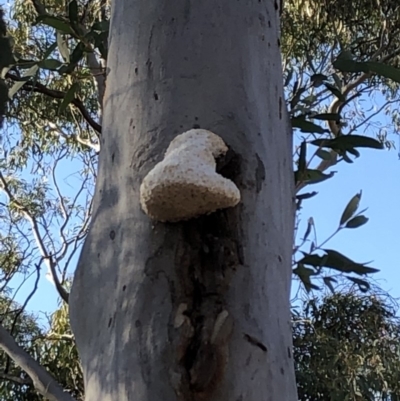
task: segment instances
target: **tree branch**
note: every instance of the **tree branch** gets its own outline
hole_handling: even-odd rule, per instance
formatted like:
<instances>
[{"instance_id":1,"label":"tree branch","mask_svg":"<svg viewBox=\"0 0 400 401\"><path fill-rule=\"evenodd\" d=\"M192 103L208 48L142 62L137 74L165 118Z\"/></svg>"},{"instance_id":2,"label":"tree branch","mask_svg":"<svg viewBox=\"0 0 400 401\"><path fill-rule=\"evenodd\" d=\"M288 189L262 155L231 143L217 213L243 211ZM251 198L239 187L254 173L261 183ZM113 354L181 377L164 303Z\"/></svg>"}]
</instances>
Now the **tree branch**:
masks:
<instances>
[{"instance_id":1,"label":"tree branch","mask_svg":"<svg viewBox=\"0 0 400 401\"><path fill-rule=\"evenodd\" d=\"M99 108L100 110L100 115L102 115L102 111L103 101L105 91L106 83L106 79L104 69L99 62L94 52L89 52L86 57L90 72L94 78L97 87Z\"/></svg>"},{"instance_id":2,"label":"tree branch","mask_svg":"<svg viewBox=\"0 0 400 401\"><path fill-rule=\"evenodd\" d=\"M0 171L0 180L1 188L14 203L18 208L25 218L30 222L33 234L40 253L43 259L47 265L56 288L59 294L64 301L68 304L69 294L61 284L58 278L54 261L51 255L47 251L46 247L40 234L39 226L35 217L30 213L29 209L19 202L13 195L8 186L8 183Z\"/></svg>"},{"instance_id":3,"label":"tree branch","mask_svg":"<svg viewBox=\"0 0 400 401\"><path fill-rule=\"evenodd\" d=\"M28 80L21 88L28 91L32 91L44 94L51 97L59 99L64 99L66 93L62 91L50 89L44 85L38 82L34 84ZM78 109L83 117L92 128L100 134L101 134L101 125L96 122L90 115L81 101L80 99L74 98L71 103L75 105ZM13 74L7 72L6 77L14 81L18 82L23 80L23 78L20 78Z\"/></svg>"},{"instance_id":4,"label":"tree branch","mask_svg":"<svg viewBox=\"0 0 400 401\"><path fill-rule=\"evenodd\" d=\"M11 375L6 373L0 373L0 379L5 380L11 381L14 383L21 385L33 385L33 382L31 378L30 377L26 378L25 379L20 377Z\"/></svg>"},{"instance_id":5,"label":"tree branch","mask_svg":"<svg viewBox=\"0 0 400 401\"><path fill-rule=\"evenodd\" d=\"M342 88L342 95L346 98L351 92L368 79L374 75L370 72L365 72ZM337 152L332 150L328 153L332 156L327 160L322 160L316 168L316 170L323 172L337 164L338 156ZM343 101L338 98L334 99L328 109L328 113L339 114L342 108L355 97L352 97ZM334 137L338 136L340 132L340 126L338 126L336 121L331 120L327 122L330 130ZM389 60L400 53L400 48L399 48L389 54L380 58L382 62ZM382 45L371 58L371 60L377 60L383 51ZM297 193L307 185L301 181L296 187L295 191Z\"/></svg>"},{"instance_id":6,"label":"tree branch","mask_svg":"<svg viewBox=\"0 0 400 401\"><path fill-rule=\"evenodd\" d=\"M43 367L24 350L17 344L13 338L4 327L0 324L0 346L14 362L24 370L30 377L35 388L42 396L50 401L77 401L68 393L67 393Z\"/></svg>"}]
</instances>

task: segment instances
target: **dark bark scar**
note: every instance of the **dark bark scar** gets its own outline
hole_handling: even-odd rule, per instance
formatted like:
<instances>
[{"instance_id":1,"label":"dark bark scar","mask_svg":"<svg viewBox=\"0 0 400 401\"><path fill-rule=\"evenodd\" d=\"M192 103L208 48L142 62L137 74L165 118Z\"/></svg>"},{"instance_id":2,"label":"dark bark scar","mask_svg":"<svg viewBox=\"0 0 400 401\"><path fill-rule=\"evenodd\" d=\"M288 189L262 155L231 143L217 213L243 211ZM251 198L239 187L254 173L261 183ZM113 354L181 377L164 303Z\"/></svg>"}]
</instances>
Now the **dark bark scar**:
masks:
<instances>
[{"instance_id":1,"label":"dark bark scar","mask_svg":"<svg viewBox=\"0 0 400 401\"><path fill-rule=\"evenodd\" d=\"M255 338L247 334L244 334L244 339L250 343L251 344L261 349L263 352L267 352L267 347Z\"/></svg>"}]
</instances>

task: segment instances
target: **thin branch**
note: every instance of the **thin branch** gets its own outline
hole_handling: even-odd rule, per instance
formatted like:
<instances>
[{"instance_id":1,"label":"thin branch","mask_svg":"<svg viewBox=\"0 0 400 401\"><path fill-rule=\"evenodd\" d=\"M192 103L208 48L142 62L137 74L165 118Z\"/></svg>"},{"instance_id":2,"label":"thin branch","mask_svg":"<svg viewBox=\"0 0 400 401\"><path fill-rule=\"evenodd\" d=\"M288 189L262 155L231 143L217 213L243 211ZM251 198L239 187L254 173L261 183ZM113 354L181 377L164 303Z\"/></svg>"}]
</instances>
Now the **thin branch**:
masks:
<instances>
[{"instance_id":1,"label":"thin branch","mask_svg":"<svg viewBox=\"0 0 400 401\"><path fill-rule=\"evenodd\" d=\"M65 391L46 370L33 358L16 343L14 339L2 325L0 325L0 346L15 363L19 366L29 375L36 390L45 398L51 401L76 401L70 394Z\"/></svg>"},{"instance_id":2,"label":"thin branch","mask_svg":"<svg viewBox=\"0 0 400 401\"><path fill-rule=\"evenodd\" d=\"M26 378L22 378L17 376L10 375L10 374L0 372L0 379L5 380L11 381L14 383L21 385L33 385L33 383L32 379L29 378L31 377Z\"/></svg>"},{"instance_id":3,"label":"thin branch","mask_svg":"<svg viewBox=\"0 0 400 401\"><path fill-rule=\"evenodd\" d=\"M36 267L36 278L33 289L30 293L26 298L24 303L16 314L15 313L14 319L11 330L12 334L17 323L18 319L25 310L26 307L28 303L37 290L40 277L40 268L37 264Z\"/></svg>"},{"instance_id":4,"label":"thin branch","mask_svg":"<svg viewBox=\"0 0 400 401\"><path fill-rule=\"evenodd\" d=\"M28 80L21 88L28 91L32 91L47 95L48 96L59 99L64 99L66 93L62 91L50 89L44 85L38 82L34 84ZM78 108L82 116L92 128L100 134L101 134L101 125L96 122L90 115L83 104L81 100L75 98L70 102ZM23 78L20 78L13 74L7 72L6 77L14 81L19 82L23 80Z\"/></svg>"},{"instance_id":5,"label":"thin branch","mask_svg":"<svg viewBox=\"0 0 400 401\"><path fill-rule=\"evenodd\" d=\"M48 125L51 131L53 132L60 137L67 140L68 139L72 138L76 139L77 142L94 150L97 154L100 150L100 145L92 142L89 140L83 139L80 134L70 135L66 134L59 126L52 122L49 122Z\"/></svg>"},{"instance_id":6,"label":"thin branch","mask_svg":"<svg viewBox=\"0 0 400 401\"><path fill-rule=\"evenodd\" d=\"M370 72L365 72L342 88L342 94L345 99L351 92L368 79L374 75ZM343 101L338 98L334 99L328 109L328 113L339 114L343 107L360 94L359 92L344 101ZM316 170L323 172L337 164L338 160L338 153L331 149L330 153L331 157L327 160L322 160L316 168ZM338 126L336 121L331 120L327 122L330 130L334 137L337 137L340 133L340 126ZM389 54L381 57L381 62L387 61L394 57L400 53L400 48L398 48ZM381 46L370 59L373 60L377 60L384 50ZM302 182L296 186L296 193L297 193L306 186L306 183Z\"/></svg>"},{"instance_id":7,"label":"thin branch","mask_svg":"<svg viewBox=\"0 0 400 401\"><path fill-rule=\"evenodd\" d=\"M104 94L105 93L106 81L105 70L98 60L94 52L89 52L86 57L88 66L91 73L94 78L97 88L98 96L98 100L100 115L102 115L102 110Z\"/></svg>"},{"instance_id":8,"label":"thin branch","mask_svg":"<svg viewBox=\"0 0 400 401\"><path fill-rule=\"evenodd\" d=\"M48 253L42 237L41 238L39 226L36 219L30 212L27 207L21 204L13 195L8 186L7 182L0 171L0 183L2 184L2 188L7 195L14 203L20 211L29 222L31 226L32 232L42 258L47 265L50 272L56 288L59 294L64 301L68 304L69 294L61 284L58 278L54 261L51 255Z\"/></svg>"}]
</instances>

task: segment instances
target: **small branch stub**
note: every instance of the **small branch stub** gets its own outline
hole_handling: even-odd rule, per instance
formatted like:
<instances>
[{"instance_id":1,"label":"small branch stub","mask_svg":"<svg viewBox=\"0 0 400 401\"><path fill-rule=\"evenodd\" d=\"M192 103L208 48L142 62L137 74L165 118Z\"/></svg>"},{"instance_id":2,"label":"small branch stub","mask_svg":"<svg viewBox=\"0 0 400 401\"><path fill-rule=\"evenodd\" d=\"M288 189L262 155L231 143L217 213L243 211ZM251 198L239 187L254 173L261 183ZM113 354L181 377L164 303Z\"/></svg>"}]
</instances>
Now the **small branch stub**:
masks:
<instances>
[{"instance_id":1,"label":"small branch stub","mask_svg":"<svg viewBox=\"0 0 400 401\"><path fill-rule=\"evenodd\" d=\"M174 138L171 142L165 154L164 160L159 163L146 175L140 187L140 200L143 210L150 218L163 222L178 222L214 212L217 210L235 206L240 202L240 192L233 182L216 173L216 158L225 154L228 150L223 140L215 134L207 130L201 129L192 129Z\"/></svg>"}]
</instances>

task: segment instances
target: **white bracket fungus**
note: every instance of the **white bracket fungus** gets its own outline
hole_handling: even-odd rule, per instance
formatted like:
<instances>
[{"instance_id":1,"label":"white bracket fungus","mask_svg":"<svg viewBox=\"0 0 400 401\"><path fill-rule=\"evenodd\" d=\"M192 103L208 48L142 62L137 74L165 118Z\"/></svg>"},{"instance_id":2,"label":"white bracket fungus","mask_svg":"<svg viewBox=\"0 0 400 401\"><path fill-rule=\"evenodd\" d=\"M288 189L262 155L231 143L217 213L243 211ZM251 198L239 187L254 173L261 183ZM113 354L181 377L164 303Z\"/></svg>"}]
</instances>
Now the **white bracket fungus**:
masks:
<instances>
[{"instance_id":1,"label":"white bracket fungus","mask_svg":"<svg viewBox=\"0 0 400 401\"><path fill-rule=\"evenodd\" d=\"M153 219L163 222L175 222L189 219L214 212L217 210L235 206L240 202L240 192L233 182L216 173L216 158L226 153L228 148L220 137L210 131L202 129L192 129L174 138L171 142L165 154L164 160L157 164L145 177L140 187L140 199L141 205L146 214Z\"/></svg>"}]
</instances>

